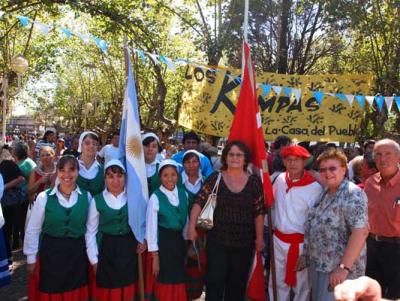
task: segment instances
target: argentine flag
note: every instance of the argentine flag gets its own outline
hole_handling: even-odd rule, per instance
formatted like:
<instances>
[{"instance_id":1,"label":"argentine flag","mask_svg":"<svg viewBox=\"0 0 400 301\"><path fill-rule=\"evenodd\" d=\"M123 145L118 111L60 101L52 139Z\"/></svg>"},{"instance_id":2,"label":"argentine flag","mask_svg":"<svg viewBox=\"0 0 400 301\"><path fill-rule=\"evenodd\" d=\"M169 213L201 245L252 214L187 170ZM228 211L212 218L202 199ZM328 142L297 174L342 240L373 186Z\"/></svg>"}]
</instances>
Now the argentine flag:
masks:
<instances>
[{"instance_id":1,"label":"argentine flag","mask_svg":"<svg viewBox=\"0 0 400 301\"><path fill-rule=\"evenodd\" d=\"M127 176L126 187L128 203L128 218L129 224L137 240L142 244L145 238L146 220L146 213L148 197L148 188L143 149L141 138L140 122L139 115L137 97L134 79L131 65L130 54L128 50L127 60L128 70L128 76L127 85L125 91L119 144L120 158L125 157L125 161Z\"/></svg>"}]
</instances>

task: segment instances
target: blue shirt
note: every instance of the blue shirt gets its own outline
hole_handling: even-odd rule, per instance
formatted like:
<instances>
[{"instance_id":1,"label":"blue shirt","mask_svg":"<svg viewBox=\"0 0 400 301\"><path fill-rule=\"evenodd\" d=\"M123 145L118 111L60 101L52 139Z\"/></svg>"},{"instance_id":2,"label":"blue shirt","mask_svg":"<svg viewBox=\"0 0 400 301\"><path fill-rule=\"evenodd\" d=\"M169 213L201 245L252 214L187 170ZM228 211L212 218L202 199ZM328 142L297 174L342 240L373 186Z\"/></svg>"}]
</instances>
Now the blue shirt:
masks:
<instances>
[{"instance_id":1,"label":"blue shirt","mask_svg":"<svg viewBox=\"0 0 400 301\"><path fill-rule=\"evenodd\" d=\"M200 153L199 152L201 171L203 175L203 176L208 177L212 172L213 174L213 169L210 161L206 156ZM178 163L183 165L183 155L185 154L185 150L183 150L173 155L171 159L176 161ZM181 169L180 172L182 171Z\"/></svg>"}]
</instances>

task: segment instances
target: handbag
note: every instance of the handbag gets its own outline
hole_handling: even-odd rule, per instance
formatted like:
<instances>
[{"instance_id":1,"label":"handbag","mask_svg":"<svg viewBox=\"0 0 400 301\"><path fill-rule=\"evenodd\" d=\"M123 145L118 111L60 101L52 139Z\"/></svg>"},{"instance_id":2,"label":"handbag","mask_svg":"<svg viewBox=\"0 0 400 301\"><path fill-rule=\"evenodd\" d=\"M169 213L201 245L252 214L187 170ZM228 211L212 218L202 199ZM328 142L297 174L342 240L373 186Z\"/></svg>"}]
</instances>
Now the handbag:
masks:
<instances>
[{"instance_id":1,"label":"handbag","mask_svg":"<svg viewBox=\"0 0 400 301\"><path fill-rule=\"evenodd\" d=\"M197 219L197 227L202 228L200 229L210 230L213 228L214 224L213 218L214 216L214 211L216 206L218 189L221 178L221 173L219 173L215 184L213 189L208 197L207 201L200 214Z\"/></svg>"}]
</instances>

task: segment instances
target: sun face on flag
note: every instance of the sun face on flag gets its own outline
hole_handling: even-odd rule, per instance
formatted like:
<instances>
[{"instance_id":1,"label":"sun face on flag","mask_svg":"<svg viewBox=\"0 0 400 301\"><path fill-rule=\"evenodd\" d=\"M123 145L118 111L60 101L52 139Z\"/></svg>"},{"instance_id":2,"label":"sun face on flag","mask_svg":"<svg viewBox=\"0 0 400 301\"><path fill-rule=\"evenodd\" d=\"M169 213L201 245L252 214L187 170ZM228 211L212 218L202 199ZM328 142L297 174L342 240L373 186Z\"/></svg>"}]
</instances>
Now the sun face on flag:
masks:
<instances>
[{"instance_id":1,"label":"sun face on flag","mask_svg":"<svg viewBox=\"0 0 400 301\"><path fill-rule=\"evenodd\" d=\"M133 136L132 136L127 139L126 148L127 155L132 157L139 158L140 158L142 151L142 143L140 137L139 137L135 135Z\"/></svg>"}]
</instances>

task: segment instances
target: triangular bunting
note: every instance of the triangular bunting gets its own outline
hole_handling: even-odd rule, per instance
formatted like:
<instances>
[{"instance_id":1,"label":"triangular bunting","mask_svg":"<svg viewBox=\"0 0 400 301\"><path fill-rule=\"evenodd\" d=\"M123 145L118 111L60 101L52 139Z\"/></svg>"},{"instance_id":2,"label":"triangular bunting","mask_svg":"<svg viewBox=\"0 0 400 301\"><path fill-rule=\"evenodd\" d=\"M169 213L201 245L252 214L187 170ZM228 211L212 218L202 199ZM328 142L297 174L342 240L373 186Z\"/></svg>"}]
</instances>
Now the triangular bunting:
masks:
<instances>
[{"instance_id":1,"label":"triangular bunting","mask_svg":"<svg viewBox=\"0 0 400 301\"><path fill-rule=\"evenodd\" d=\"M366 96L365 98L367 102L368 102L371 107L373 107L374 96Z\"/></svg>"},{"instance_id":2,"label":"triangular bunting","mask_svg":"<svg viewBox=\"0 0 400 301\"><path fill-rule=\"evenodd\" d=\"M363 109L365 100L365 96L361 95L356 95L355 97L358 103L360 108Z\"/></svg>"},{"instance_id":3,"label":"triangular bunting","mask_svg":"<svg viewBox=\"0 0 400 301\"><path fill-rule=\"evenodd\" d=\"M301 89L293 88L292 87L292 91L296 99L296 104L298 104L301 98Z\"/></svg>"},{"instance_id":4,"label":"triangular bunting","mask_svg":"<svg viewBox=\"0 0 400 301\"><path fill-rule=\"evenodd\" d=\"M320 91L313 91L313 95L318 103L319 105L320 106L321 106L324 95L324 93Z\"/></svg>"},{"instance_id":5,"label":"triangular bunting","mask_svg":"<svg viewBox=\"0 0 400 301\"><path fill-rule=\"evenodd\" d=\"M89 43L90 41L90 36L85 34L75 33L75 35L81 39L86 43Z\"/></svg>"},{"instance_id":6,"label":"triangular bunting","mask_svg":"<svg viewBox=\"0 0 400 301\"><path fill-rule=\"evenodd\" d=\"M68 37L66 38L70 38L72 35L72 33L69 29L65 28L59 28L61 32L62 32Z\"/></svg>"},{"instance_id":7,"label":"triangular bunting","mask_svg":"<svg viewBox=\"0 0 400 301\"><path fill-rule=\"evenodd\" d=\"M336 93L335 96L341 101L345 101L347 97L348 96L342 93Z\"/></svg>"},{"instance_id":8,"label":"triangular bunting","mask_svg":"<svg viewBox=\"0 0 400 301\"><path fill-rule=\"evenodd\" d=\"M375 101L377 105L379 112L381 112L383 107L383 104L385 100L383 96L375 96Z\"/></svg>"},{"instance_id":9,"label":"triangular bunting","mask_svg":"<svg viewBox=\"0 0 400 301\"><path fill-rule=\"evenodd\" d=\"M291 96L292 89L289 87L284 87L283 90L284 90L284 94L289 97Z\"/></svg>"},{"instance_id":10,"label":"triangular bunting","mask_svg":"<svg viewBox=\"0 0 400 301\"><path fill-rule=\"evenodd\" d=\"M153 60L154 64L158 65L159 64L158 55L157 55L151 53L147 53L151 58Z\"/></svg>"},{"instance_id":11,"label":"triangular bunting","mask_svg":"<svg viewBox=\"0 0 400 301\"><path fill-rule=\"evenodd\" d=\"M386 97L385 96L385 101L388 112L388 114L391 110L394 98L393 96L388 97L390 96Z\"/></svg>"},{"instance_id":12,"label":"triangular bunting","mask_svg":"<svg viewBox=\"0 0 400 301\"><path fill-rule=\"evenodd\" d=\"M140 57L143 64L145 64L145 55L143 51L141 50L137 50L137 52L139 56Z\"/></svg>"},{"instance_id":13,"label":"triangular bunting","mask_svg":"<svg viewBox=\"0 0 400 301\"><path fill-rule=\"evenodd\" d=\"M354 99L354 95L352 94L346 94L345 96L347 100L350 105L351 108L353 105Z\"/></svg>"},{"instance_id":14,"label":"triangular bunting","mask_svg":"<svg viewBox=\"0 0 400 301\"><path fill-rule=\"evenodd\" d=\"M273 91L279 96L282 90L282 86L272 86Z\"/></svg>"},{"instance_id":15,"label":"triangular bunting","mask_svg":"<svg viewBox=\"0 0 400 301\"><path fill-rule=\"evenodd\" d=\"M263 91L262 96L265 97L270 93L271 89L271 85L262 84L262 89Z\"/></svg>"},{"instance_id":16,"label":"triangular bunting","mask_svg":"<svg viewBox=\"0 0 400 301\"><path fill-rule=\"evenodd\" d=\"M170 60L162 55L159 56L160 61L162 61L165 65L166 63L167 67L175 72L176 71L176 67L174 63Z\"/></svg>"},{"instance_id":17,"label":"triangular bunting","mask_svg":"<svg viewBox=\"0 0 400 301\"><path fill-rule=\"evenodd\" d=\"M39 22L35 22L34 25L35 23L35 28L41 32L45 35L49 35L48 34L50 30L50 26Z\"/></svg>"},{"instance_id":18,"label":"triangular bunting","mask_svg":"<svg viewBox=\"0 0 400 301\"><path fill-rule=\"evenodd\" d=\"M394 99L398 109L400 112L400 96L395 96Z\"/></svg>"},{"instance_id":19,"label":"triangular bunting","mask_svg":"<svg viewBox=\"0 0 400 301\"><path fill-rule=\"evenodd\" d=\"M29 17L23 16L17 16L18 19L23 27L26 27L29 23L29 19L30 21Z\"/></svg>"}]
</instances>

